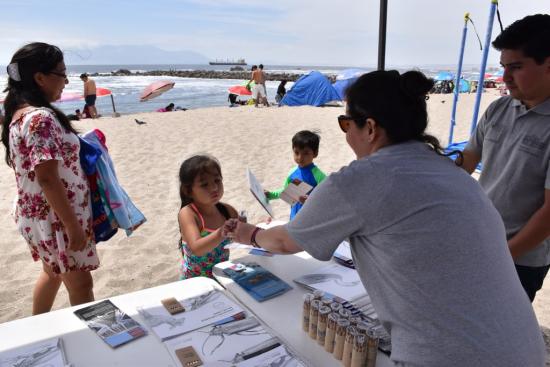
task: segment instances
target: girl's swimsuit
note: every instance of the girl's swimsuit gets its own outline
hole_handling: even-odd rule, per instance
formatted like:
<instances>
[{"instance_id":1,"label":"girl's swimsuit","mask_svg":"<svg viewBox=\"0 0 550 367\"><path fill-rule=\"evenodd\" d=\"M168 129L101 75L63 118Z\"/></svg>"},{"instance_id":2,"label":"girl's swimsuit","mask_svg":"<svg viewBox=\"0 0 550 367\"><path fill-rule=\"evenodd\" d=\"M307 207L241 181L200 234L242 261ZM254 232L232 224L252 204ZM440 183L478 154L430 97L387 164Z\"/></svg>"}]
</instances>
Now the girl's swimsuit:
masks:
<instances>
[{"instance_id":1,"label":"girl's swimsuit","mask_svg":"<svg viewBox=\"0 0 550 367\"><path fill-rule=\"evenodd\" d=\"M229 250L223 248L231 241L229 239L225 239L216 247L213 250L202 256L198 256L193 254L187 243L181 240L180 248L183 256L180 279L186 279L199 276L204 276L212 278L212 269L215 264L229 260ZM204 220L201 214L192 202L189 207L196 213L201 223L201 237L205 237L217 230L206 228ZM223 204L219 203L215 206L221 214L228 220L230 217L228 210Z\"/></svg>"}]
</instances>

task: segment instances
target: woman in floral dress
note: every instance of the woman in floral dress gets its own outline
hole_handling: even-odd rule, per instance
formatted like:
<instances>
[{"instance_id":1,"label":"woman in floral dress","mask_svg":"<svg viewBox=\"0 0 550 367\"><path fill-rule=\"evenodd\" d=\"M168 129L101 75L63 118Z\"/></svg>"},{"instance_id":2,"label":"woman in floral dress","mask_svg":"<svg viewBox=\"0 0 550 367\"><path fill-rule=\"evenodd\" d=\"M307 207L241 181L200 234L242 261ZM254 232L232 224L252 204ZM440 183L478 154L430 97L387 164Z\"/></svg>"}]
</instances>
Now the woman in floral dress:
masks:
<instances>
[{"instance_id":1,"label":"woman in floral dress","mask_svg":"<svg viewBox=\"0 0 550 367\"><path fill-rule=\"evenodd\" d=\"M88 183L80 165L79 156L80 145L76 132L65 115L50 104L58 99L68 81L62 52L59 48L43 43L32 43L24 46L15 53L8 67L8 93L4 102L5 118L2 124L2 142L6 148L6 163L14 170L17 186L17 194L14 213L16 225L29 246L33 260L42 262L43 269L38 278L33 293L33 314L49 312L62 282L67 289L71 305L76 305L94 300L92 277L90 271L96 269L99 265L92 228L90 195Z\"/></svg>"}]
</instances>

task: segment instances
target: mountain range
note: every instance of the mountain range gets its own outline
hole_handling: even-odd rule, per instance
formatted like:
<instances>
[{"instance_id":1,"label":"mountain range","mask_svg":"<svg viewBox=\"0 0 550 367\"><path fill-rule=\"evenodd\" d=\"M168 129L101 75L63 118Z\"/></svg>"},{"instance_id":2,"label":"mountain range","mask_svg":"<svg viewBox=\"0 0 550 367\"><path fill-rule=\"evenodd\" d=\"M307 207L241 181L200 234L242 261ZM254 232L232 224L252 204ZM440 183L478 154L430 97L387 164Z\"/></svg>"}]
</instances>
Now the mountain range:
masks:
<instances>
[{"instance_id":1,"label":"mountain range","mask_svg":"<svg viewBox=\"0 0 550 367\"><path fill-rule=\"evenodd\" d=\"M154 46L144 45L105 45L100 47L81 49L64 49L65 64L70 65L93 65L132 64L206 64L210 60L205 56L197 52L186 50L170 51L164 50Z\"/></svg>"}]
</instances>

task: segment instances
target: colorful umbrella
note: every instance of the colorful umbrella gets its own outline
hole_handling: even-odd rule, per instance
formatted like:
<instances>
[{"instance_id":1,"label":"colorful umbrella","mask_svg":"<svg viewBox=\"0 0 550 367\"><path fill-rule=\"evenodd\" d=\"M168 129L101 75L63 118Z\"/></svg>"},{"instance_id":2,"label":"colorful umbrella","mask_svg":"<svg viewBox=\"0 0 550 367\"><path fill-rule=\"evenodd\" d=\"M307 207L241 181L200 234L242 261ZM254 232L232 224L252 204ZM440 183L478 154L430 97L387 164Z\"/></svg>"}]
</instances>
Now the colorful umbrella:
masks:
<instances>
[{"instance_id":1,"label":"colorful umbrella","mask_svg":"<svg viewBox=\"0 0 550 367\"><path fill-rule=\"evenodd\" d=\"M239 96L248 95L252 95L252 92L249 90L244 86L233 86L228 89L229 93L234 94Z\"/></svg>"},{"instance_id":2,"label":"colorful umbrella","mask_svg":"<svg viewBox=\"0 0 550 367\"><path fill-rule=\"evenodd\" d=\"M151 84L144 89L141 95L140 100L142 102L147 101L158 96L167 91L173 88L175 84L175 82L167 80L162 81L158 81Z\"/></svg>"},{"instance_id":3,"label":"colorful umbrella","mask_svg":"<svg viewBox=\"0 0 550 367\"><path fill-rule=\"evenodd\" d=\"M82 94L74 92L63 92L61 96L56 102L62 102L73 101L82 100L85 98ZM100 87L96 88L96 96L99 97L105 96L112 95L111 91L105 88L98 88Z\"/></svg>"}]
</instances>

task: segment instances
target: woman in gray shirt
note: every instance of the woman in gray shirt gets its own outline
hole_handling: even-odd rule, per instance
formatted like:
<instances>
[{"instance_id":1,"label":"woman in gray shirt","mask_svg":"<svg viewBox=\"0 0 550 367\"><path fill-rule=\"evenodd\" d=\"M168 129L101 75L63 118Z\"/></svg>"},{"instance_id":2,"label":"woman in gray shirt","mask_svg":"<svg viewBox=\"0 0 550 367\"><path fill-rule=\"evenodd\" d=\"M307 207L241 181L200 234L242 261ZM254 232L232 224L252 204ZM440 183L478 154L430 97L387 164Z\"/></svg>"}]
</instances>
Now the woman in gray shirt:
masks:
<instances>
[{"instance_id":1,"label":"woman in gray shirt","mask_svg":"<svg viewBox=\"0 0 550 367\"><path fill-rule=\"evenodd\" d=\"M317 259L328 260L342 240L349 239L356 268L370 295L380 319L392 338L392 360L402 366L464 367L509 366L543 366L545 353L541 334L532 308L520 284L507 246L504 227L499 215L476 181L444 156L437 139L425 133L427 122L426 96L434 82L415 70L400 75L397 71L376 71L362 76L347 91L347 114L338 118L341 129L345 132L347 142L358 158L336 173L331 174L311 195L298 215L287 225L261 230L254 226L233 220L226 223L226 232L232 232L237 241L262 247L276 253L290 254L304 250Z\"/></svg>"}]
</instances>

